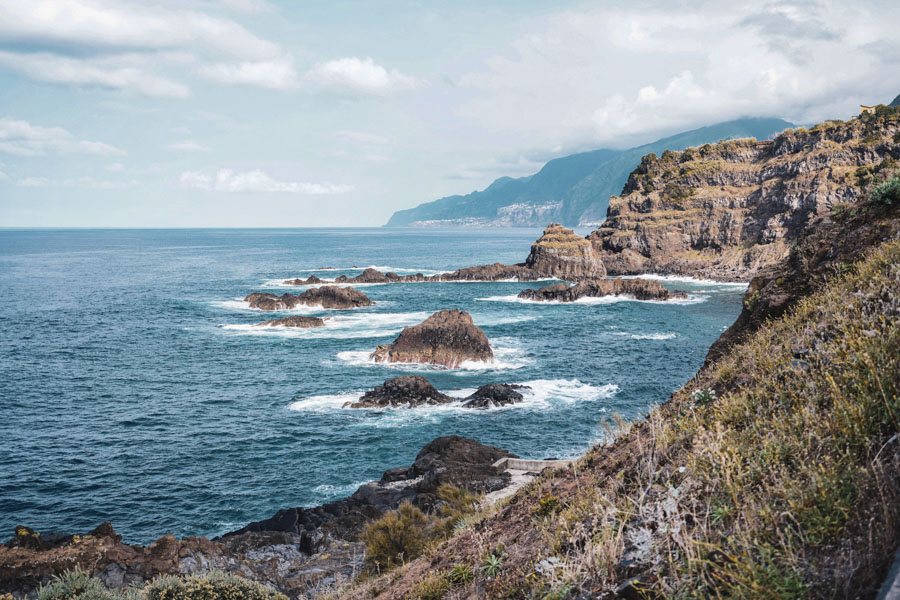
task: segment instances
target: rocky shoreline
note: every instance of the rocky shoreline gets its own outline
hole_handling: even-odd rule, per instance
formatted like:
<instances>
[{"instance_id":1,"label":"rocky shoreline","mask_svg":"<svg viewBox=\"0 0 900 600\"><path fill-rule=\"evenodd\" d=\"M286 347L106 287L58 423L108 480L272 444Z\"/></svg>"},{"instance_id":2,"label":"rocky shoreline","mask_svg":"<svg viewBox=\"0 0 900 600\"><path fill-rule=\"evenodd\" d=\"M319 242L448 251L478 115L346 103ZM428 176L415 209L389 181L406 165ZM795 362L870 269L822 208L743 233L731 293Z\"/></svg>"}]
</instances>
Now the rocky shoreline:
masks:
<instances>
[{"instance_id":1,"label":"rocky shoreline","mask_svg":"<svg viewBox=\"0 0 900 600\"><path fill-rule=\"evenodd\" d=\"M367 483L347 498L312 508L292 507L280 510L271 517L213 539L190 537L179 540L168 534L146 546L126 544L108 522L85 534L39 533L25 526L16 526L13 538L0 545L0 595L8 593L18 597L34 597L38 587L64 571L79 568L100 579L109 588L119 588L142 583L164 574L184 575L201 574L217 569L269 585L293 599L309 597L339 583L345 583L362 570L364 555L360 535L366 524L407 501L427 514L435 511L441 504L437 489L446 483L481 495L498 491L510 485L510 474L493 465L502 457L518 458L510 452L457 436L439 437L423 447L410 466L387 469L379 480Z\"/></svg>"},{"instance_id":2,"label":"rocky shoreline","mask_svg":"<svg viewBox=\"0 0 900 600\"><path fill-rule=\"evenodd\" d=\"M527 386L514 384L488 384L480 386L474 393L464 398L456 398L439 392L426 378L419 376L400 376L388 380L366 393L355 402L346 402L344 408L368 408L401 407L413 408L419 406L445 404L460 401L463 408L492 408L520 402L525 398L520 390L527 391L531 389Z\"/></svg>"}]
</instances>

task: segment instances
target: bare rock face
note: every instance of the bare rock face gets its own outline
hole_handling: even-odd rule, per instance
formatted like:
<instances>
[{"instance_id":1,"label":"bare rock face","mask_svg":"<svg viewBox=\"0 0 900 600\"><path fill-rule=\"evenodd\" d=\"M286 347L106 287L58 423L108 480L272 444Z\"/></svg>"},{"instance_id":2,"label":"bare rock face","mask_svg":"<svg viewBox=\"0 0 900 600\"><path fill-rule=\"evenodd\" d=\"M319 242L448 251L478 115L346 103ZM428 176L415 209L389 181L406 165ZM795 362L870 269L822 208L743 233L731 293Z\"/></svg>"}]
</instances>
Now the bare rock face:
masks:
<instances>
[{"instance_id":1,"label":"bare rock face","mask_svg":"<svg viewBox=\"0 0 900 600\"><path fill-rule=\"evenodd\" d=\"M555 223L550 223L541 236L532 246L524 266L536 274L571 281L606 277L606 269L601 259L588 240L577 235L572 230Z\"/></svg>"},{"instance_id":2,"label":"bare rock face","mask_svg":"<svg viewBox=\"0 0 900 600\"><path fill-rule=\"evenodd\" d=\"M660 156L648 154L631 174L621 196L611 198L605 223L588 237L611 275L666 273L729 281L748 281L763 269L783 263L811 221L866 198L876 184L886 180L895 169L899 148L894 136L900 131L900 109L883 108L881 112L844 122L827 122L808 129L786 130L772 141L732 140L677 152L667 151Z\"/></svg>"},{"instance_id":3,"label":"bare rock face","mask_svg":"<svg viewBox=\"0 0 900 600\"><path fill-rule=\"evenodd\" d=\"M600 279L580 282L571 287L564 283L554 284L537 289L526 289L518 294L518 298L540 301L572 302L583 297L600 297L614 295L625 295L640 300L667 300L687 297L685 292L668 290L657 281L640 279Z\"/></svg>"},{"instance_id":4,"label":"bare rock face","mask_svg":"<svg viewBox=\"0 0 900 600\"><path fill-rule=\"evenodd\" d=\"M350 287L344 288L336 286L323 286L307 290L301 294L297 295L286 293L280 296L274 294L259 292L253 293L244 298L244 301L249 303L250 307L262 310L284 310L291 309L299 305L322 306L323 308L336 309L354 308L372 305L374 303L363 293Z\"/></svg>"},{"instance_id":5,"label":"bare rock face","mask_svg":"<svg viewBox=\"0 0 900 600\"><path fill-rule=\"evenodd\" d=\"M355 408L367 408L393 406L409 406L432 405L446 403L453 401L451 397L441 393L424 377L418 376L400 376L388 380L366 393L356 403L347 403L344 407Z\"/></svg>"},{"instance_id":6,"label":"bare rock face","mask_svg":"<svg viewBox=\"0 0 900 600\"><path fill-rule=\"evenodd\" d=\"M474 324L470 315L466 312L455 309L438 311L419 325L404 328L396 340L389 345L378 346L369 357L379 362L425 363L439 365L449 368L457 368L463 361L493 361L493 353L487 338L483 331Z\"/></svg>"},{"instance_id":7,"label":"bare rock face","mask_svg":"<svg viewBox=\"0 0 900 600\"><path fill-rule=\"evenodd\" d=\"M280 327L303 328L310 328L321 327L325 325L324 319L318 317L304 316L292 316L289 317L261 322L258 326Z\"/></svg>"}]
</instances>

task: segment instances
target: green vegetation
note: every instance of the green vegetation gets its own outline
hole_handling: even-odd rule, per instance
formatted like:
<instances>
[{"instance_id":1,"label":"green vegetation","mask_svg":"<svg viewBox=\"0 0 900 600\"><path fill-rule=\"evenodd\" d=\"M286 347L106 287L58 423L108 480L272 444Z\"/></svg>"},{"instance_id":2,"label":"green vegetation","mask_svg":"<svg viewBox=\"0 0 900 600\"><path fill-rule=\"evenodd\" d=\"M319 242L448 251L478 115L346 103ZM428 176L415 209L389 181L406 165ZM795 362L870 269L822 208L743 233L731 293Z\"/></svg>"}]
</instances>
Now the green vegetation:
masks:
<instances>
[{"instance_id":1,"label":"green vegetation","mask_svg":"<svg viewBox=\"0 0 900 600\"><path fill-rule=\"evenodd\" d=\"M475 513L481 497L461 488L446 484L438 488L439 508L436 515L427 515L418 508L408 503L401 504L397 510L391 511L366 526L361 537L366 549L366 559L372 569L377 572L382 572L403 564L420 556L432 545L466 526L468 517Z\"/></svg>"},{"instance_id":2,"label":"green vegetation","mask_svg":"<svg viewBox=\"0 0 900 600\"><path fill-rule=\"evenodd\" d=\"M869 196L869 202L873 204L890 205L896 202L900 204L900 178L896 176L875 188Z\"/></svg>"},{"instance_id":3,"label":"green vegetation","mask_svg":"<svg viewBox=\"0 0 900 600\"><path fill-rule=\"evenodd\" d=\"M500 555L493 553L485 558L481 568L483 573L488 577L495 577L500 574L502 569L504 560L502 554Z\"/></svg>"},{"instance_id":4,"label":"green vegetation","mask_svg":"<svg viewBox=\"0 0 900 600\"><path fill-rule=\"evenodd\" d=\"M463 563L454 564L448 575L450 582L454 585L466 585L470 583L474 580L474 571L471 566Z\"/></svg>"},{"instance_id":5,"label":"green vegetation","mask_svg":"<svg viewBox=\"0 0 900 600\"><path fill-rule=\"evenodd\" d=\"M683 207L689 198L693 197L696 191L692 188L681 186L674 183L667 183L663 191L663 198L668 201L678 206Z\"/></svg>"},{"instance_id":6,"label":"green vegetation","mask_svg":"<svg viewBox=\"0 0 900 600\"><path fill-rule=\"evenodd\" d=\"M213 571L205 575L184 577L170 576L161 576L142 586L122 589L107 589L100 580L79 569L63 573L38 590L38 600L287 600L285 596L259 583L219 571Z\"/></svg>"}]
</instances>

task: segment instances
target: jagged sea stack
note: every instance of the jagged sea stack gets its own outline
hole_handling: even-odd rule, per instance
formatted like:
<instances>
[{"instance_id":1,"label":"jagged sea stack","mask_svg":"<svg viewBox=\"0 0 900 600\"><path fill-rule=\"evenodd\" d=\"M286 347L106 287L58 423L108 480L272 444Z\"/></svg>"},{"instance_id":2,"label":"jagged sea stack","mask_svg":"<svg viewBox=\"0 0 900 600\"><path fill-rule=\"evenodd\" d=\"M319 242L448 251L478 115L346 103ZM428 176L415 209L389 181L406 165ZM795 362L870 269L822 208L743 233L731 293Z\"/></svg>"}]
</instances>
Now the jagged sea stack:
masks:
<instances>
[{"instance_id":1,"label":"jagged sea stack","mask_svg":"<svg viewBox=\"0 0 900 600\"><path fill-rule=\"evenodd\" d=\"M572 281L602 278L606 276L606 269L599 255L588 240L575 234L574 231L556 223L550 223L539 238L533 245L524 265L537 274Z\"/></svg>"},{"instance_id":2,"label":"jagged sea stack","mask_svg":"<svg viewBox=\"0 0 900 600\"><path fill-rule=\"evenodd\" d=\"M493 353L485 333L475 325L470 315L464 311L455 309L438 311L420 324L405 328L392 344L378 346L371 356L376 362L428 363L456 369L465 361L493 361Z\"/></svg>"}]
</instances>

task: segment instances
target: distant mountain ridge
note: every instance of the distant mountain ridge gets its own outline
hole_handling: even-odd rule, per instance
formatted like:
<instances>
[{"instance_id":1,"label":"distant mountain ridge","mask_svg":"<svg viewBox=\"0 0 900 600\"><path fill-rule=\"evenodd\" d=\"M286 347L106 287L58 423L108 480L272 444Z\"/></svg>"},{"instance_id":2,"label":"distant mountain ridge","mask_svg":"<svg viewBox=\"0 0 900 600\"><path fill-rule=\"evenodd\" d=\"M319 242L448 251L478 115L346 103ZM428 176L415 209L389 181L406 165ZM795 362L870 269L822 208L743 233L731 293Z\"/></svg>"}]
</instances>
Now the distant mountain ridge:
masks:
<instances>
[{"instance_id":1,"label":"distant mountain ridge","mask_svg":"<svg viewBox=\"0 0 900 600\"><path fill-rule=\"evenodd\" d=\"M767 118L743 118L685 132L626 150L599 149L558 158L550 161L534 175L520 178L501 177L483 190L464 195L449 196L408 209L395 212L385 226L464 226L469 225L542 227L553 220L569 227L597 224L605 218L610 196L619 194L632 171L644 155L669 150L677 151L693 146L739 138L768 139L794 124L781 119Z\"/></svg>"}]
</instances>

